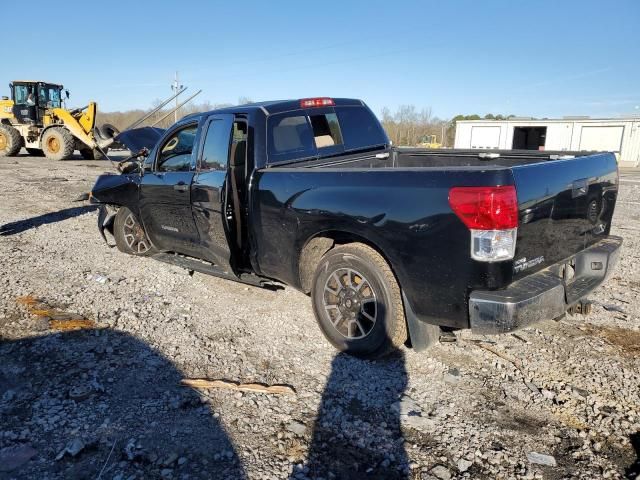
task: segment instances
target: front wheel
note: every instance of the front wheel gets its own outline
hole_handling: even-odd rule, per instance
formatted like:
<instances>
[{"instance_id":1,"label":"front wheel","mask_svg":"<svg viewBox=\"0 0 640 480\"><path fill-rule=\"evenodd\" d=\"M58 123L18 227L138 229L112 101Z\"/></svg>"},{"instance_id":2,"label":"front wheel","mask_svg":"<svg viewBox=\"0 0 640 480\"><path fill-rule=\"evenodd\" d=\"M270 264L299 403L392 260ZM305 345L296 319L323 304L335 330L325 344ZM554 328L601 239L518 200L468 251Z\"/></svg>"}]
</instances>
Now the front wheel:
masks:
<instances>
[{"instance_id":1,"label":"front wheel","mask_svg":"<svg viewBox=\"0 0 640 480\"><path fill-rule=\"evenodd\" d=\"M75 145L75 140L71 133L64 127L52 127L44 132L41 141L42 150L47 158L53 160L65 160L71 157L74 151Z\"/></svg>"},{"instance_id":2,"label":"front wheel","mask_svg":"<svg viewBox=\"0 0 640 480\"><path fill-rule=\"evenodd\" d=\"M314 276L311 296L315 316L324 335L338 350L364 358L377 358L385 356L402 345L407 339L407 329L400 289L394 274L385 259L376 251L367 245L359 243L353 243L332 249L322 258Z\"/></svg>"},{"instance_id":3,"label":"front wheel","mask_svg":"<svg viewBox=\"0 0 640 480\"><path fill-rule=\"evenodd\" d=\"M151 244L142 226L134 214L126 207L121 207L117 213L114 222L114 236L117 248L121 251L125 253L137 256L149 256L158 252Z\"/></svg>"}]
</instances>

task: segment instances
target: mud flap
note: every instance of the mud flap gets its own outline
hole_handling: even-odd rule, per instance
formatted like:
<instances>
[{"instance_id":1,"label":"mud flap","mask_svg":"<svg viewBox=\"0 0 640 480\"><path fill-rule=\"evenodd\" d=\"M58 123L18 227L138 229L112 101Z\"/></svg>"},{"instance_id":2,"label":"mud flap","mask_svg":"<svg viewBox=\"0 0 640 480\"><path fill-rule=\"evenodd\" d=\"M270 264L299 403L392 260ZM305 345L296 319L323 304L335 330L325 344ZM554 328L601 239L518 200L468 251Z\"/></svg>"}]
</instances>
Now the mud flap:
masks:
<instances>
[{"instance_id":1,"label":"mud flap","mask_svg":"<svg viewBox=\"0 0 640 480\"><path fill-rule=\"evenodd\" d=\"M98 221L98 225L99 231L106 244L111 248L115 247L115 243L110 243L105 232L105 230L109 232L112 236L113 232L113 225L115 217L117 212L110 210L108 206L104 205L101 205L99 210Z\"/></svg>"},{"instance_id":2,"label":"mud flap","mask_svg":"<svg viewBox=\"0 0 640 480\"><path fill-rule=\"evenodd\" d=\"M402 292L402 295L406 319L412 348L417 352L421 352L438 343L441 331L439 326L435 325L429 324L419 319L412 309L410 304L404 292Z\"/></svg>"}]
</instances>

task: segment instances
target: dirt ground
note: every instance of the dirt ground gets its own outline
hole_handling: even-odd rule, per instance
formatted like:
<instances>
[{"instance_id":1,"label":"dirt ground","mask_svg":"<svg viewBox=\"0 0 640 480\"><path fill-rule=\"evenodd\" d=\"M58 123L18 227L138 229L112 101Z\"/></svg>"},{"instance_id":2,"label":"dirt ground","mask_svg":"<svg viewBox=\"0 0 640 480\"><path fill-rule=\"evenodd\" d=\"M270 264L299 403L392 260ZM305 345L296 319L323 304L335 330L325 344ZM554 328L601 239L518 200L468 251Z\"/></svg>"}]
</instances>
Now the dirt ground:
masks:
<instances>
[{"instance_id":1,"label":"dirt ground","mask_svg":"<svg viewBox=\"0 0 640 480\"><path fill-rule=\"evenodd\" d=\"M462 333L455 342L443 343L420 355L408 348L381 362L364 361L337 354L317 329L308 297L291 289L265 290L189 272L154 260L129 257L104 244L96 228L97 212L92 205L71 202L78 194L89 191L97 175L110 169L108 162L73 160L55 163L40 157L0 158L0 479L27 478L39 479L246 478L250 479L323 478L493 479L498 478L637 478L640 464L640 174L623 171L613 233L626 238L620 263L613 277L592 295L593 314L543 322L508 336L486 337ZM221 388L199 390L180 385L183 378L223 379L232 382L290 386L296 393L260 393Z\"/></svg>"}]
</instances>

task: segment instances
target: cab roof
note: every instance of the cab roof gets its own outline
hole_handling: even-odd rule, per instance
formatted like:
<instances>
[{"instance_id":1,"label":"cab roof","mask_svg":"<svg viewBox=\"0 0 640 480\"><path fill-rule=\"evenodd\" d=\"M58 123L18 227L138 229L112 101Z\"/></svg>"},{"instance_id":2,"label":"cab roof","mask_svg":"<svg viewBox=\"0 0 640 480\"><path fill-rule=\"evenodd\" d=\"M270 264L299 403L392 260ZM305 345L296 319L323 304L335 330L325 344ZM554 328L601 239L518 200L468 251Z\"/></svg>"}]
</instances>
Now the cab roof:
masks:
<instances>
[{"instance_id":1,"label":"cab roof","mask_svg":"<svg viewBox=\"0 0 640 480\"><path fill-rule=\"evenodd\" d=\"M258 102L247 104L216 109L205 113L248 113L257 110L262 110L267 115L306 108L301 105L301 101L309 99L292 99L288 100L278 100ZM330 106L363 106L364 104L361 100L344 98L318 97L319 98L332 100L333 104Z\"/></svg>"},{"instance_id":2,"label":"cab roof","mask_svg":"<svg viewBox=\"0 0 640 480\"><path fill-rule=\"evenodd\" d=\"M50 85L58 86L62 88L63 88L63 85L52 82L45 81L39 80L14 80L10 83L19 84L36 84L40 83Z\"/></svg>"}]
</instances>

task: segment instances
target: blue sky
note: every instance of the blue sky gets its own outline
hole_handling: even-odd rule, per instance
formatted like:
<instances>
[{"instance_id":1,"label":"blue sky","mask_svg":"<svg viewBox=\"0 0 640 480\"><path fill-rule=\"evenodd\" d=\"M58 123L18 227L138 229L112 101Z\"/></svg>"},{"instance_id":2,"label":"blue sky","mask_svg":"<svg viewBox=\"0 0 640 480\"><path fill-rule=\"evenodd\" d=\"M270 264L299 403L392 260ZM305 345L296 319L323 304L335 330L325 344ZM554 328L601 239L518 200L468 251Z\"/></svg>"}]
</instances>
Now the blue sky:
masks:
<instances>
[{"instance_id":1,"label":"blue sky","mask_svg":"<svg viewBox=\"0 0 640 480\"><path fill-rule=\"evenodd\" d=\"M3 40L0 44L0 94L7 95L7 83L13 79L40 79L63 83L72 92L71 105L80 106L93 99L106 111L149 107L154 100L168 96L175 69L191 90L204 89L199 101L234 104L241 95L256 100L326 96L363 98L378 114L385 105L393 110L403 103L432 108L433 114L446 119L456 114L494 113L556 117L566 115L615 116L640 113L640 0L527 1L505 0L431 2L427 1L263 1L225 2L184 0L180 2L110 0L104 4L72 0L57 2L29 1L29 9L45 16L29 14L32 24L19 21L3 22ZM24 2L2 2L0 17L10 20L25 17Z\"/></svg>"}]
</instances>

